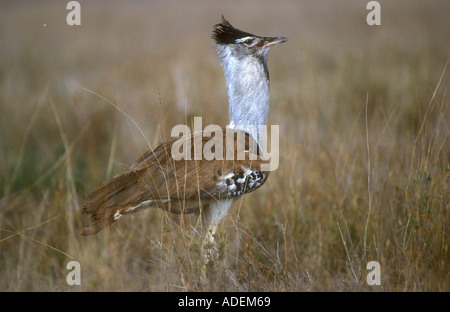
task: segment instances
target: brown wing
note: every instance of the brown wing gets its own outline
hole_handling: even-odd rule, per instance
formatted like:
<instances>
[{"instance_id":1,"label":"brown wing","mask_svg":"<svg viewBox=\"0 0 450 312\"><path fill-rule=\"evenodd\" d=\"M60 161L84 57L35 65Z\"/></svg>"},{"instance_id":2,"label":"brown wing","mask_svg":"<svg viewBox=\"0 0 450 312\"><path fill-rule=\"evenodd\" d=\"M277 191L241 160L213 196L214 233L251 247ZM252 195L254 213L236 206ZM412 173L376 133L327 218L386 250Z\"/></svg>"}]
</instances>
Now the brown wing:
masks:
<instances>
[{"instance_id":1,"label":"brown wing","mask_svg":"<svg viewBox=\"0 0 450 312\"><path fill-rule=\"evenodd\" d=\"M233 144L234 148L233 160L204 159L194 160L195 136L182 139L173 139L163 143L153 150L145 152L129 170L115 177L89 194L82 203L82 213L90 215L90 222L82 231L83 236L96 233L104 227L112 223L124 214L135 212L147 207L158 207L174 213L190 213L199 209L202 204L210 201L239 196L257 189L266 181L269 172L262 172L261 166L265 161L258 156L247 152L242 155L236 140ZM174 160L172 153L172 148L175 143L182 145L183 140L190 140L190 144L191 160ZM212 139L208 136L200 135L202 152L205 145ZM250 137L246 134L244 149L248 150L252 142ZM226 131L222 131L224 146L226 141ZM223 158L226 158L225 148L223 148ZM235 160L239 155L243 160Z\"/></svg>"}]
</instances>

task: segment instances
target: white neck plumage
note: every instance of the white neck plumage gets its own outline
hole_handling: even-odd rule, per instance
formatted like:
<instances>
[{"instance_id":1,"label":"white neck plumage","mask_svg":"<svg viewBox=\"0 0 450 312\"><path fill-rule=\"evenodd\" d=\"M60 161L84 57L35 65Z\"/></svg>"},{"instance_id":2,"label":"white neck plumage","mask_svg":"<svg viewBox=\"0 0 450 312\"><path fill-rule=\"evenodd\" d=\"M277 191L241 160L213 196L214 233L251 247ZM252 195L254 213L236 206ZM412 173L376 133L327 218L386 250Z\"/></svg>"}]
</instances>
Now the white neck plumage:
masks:
<instances>
[{"instance_id":1,"label":"white neck plumage","mask_svg":"<svg viewBox=\"0 0 450 312\"><path fill-rule=\"evenodd\" d=\"M263 141L264 137L264 130L267 122L269 107L269 77L267 67L267 55L256 57L252 55L244 57L240 59L233 54L231 48L225 45L218 45L219 60L224 69L229 101L229 127L249 133L258 144L260 151L264 151Z\"/></svg>"}]
</instances>

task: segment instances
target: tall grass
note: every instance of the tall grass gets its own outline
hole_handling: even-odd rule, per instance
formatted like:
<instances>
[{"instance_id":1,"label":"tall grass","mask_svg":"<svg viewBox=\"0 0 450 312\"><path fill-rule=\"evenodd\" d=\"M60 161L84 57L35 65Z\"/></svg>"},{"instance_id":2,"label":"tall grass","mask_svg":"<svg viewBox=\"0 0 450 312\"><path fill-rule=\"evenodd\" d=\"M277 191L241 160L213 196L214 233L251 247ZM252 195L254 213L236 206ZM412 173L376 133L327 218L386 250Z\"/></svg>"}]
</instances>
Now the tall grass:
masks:
<instances>
[{"instance_id":1,"label":"tall grass","mask_svg":"<svg viewBox=\"0 0 450 312\"><path fill-rule=\"evenodd\" d=\"M335 291L449 291L449 184L450 180L448 72L449 4L445 1L408 1L408 8L399 2L382 2L382 26L370 27L364 22L367 12L360 1L285 2L257 1L259 10L255 13L255 2L221 4L209 1L169 2L82 2L82 26L66 26L66 9L59 2L21 3L6 2L0 11L0 291L104 291L108 290L167 291ZM280 124L280 165L263 187L234 204L218 236L220 260L208 269L206 280L202 274L201 238L193 216L173 216L157 209L125 217L94 237L80 237L82 221L78 201L102 182L127 168L143 151L169 137L171 127L199 115L207 123L227 124L227 100L223 74L214 54L214 44L209 37L212 25L218 22L221 14L241 28L257 34L288 36L289 42L272 50L268 61L271 75L271 104L269 124ZM82 286L68 286L66 264L73 259L81 263ZM369 286L366 282L368 261L378 261L381 266L381 286Z\"/></svg>"}]
</instances>

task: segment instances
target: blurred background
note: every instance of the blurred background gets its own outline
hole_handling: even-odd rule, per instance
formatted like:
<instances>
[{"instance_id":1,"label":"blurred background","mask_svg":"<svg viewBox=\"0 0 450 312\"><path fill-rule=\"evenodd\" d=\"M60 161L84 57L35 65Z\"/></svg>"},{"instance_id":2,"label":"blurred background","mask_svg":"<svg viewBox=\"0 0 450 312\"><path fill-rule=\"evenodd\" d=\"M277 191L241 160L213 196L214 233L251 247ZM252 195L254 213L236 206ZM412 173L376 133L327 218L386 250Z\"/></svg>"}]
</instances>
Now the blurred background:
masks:
<instances>
[{"instance_id":1,"label":"blurred background","mask_svg":"<svg viewBox=\"0 0 450 312\"><path fill-rule=\"evenodd\" d=\"M446 1L381 1L381 26L367 26L367 1L205 1L81 1L81 26L67 26L67 1L3 1L0 5L0 281L1 291L352 291L449 291L449 184L450 180L448 71L450 27L450 3ZM160 210L150 210L124 218L96 236L82 237L78 234L84 221L80 215L79 201L94 188L130 166L145 150L170 137L170 129L177 124L190 124L193 116L203 116L203 124L227 125L228 103L223 73L215 55L215 44L210 37L212 26L220 21L222 14L236 27L258 35L289 37L289 41L270 51L271 105L268 124L280 124L280 163L264 187L234 204L219 236L220 260L211 268L206 279L202 278L201 238L193 228L195 221L189 216L170 216ZM81 264L81 286L66 285L66 263L74 259ZM368 261L379 261L381 268L381 286L369 286L366 281Z\"/></svg>"}]
</instances>

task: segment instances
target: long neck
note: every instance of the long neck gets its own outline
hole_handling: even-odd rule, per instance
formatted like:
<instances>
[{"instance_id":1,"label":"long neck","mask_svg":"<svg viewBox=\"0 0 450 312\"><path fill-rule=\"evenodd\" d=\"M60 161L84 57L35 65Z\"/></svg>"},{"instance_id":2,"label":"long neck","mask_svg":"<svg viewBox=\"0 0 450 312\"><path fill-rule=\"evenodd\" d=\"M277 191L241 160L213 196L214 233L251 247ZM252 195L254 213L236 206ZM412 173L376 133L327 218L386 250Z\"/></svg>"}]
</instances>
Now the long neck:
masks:
<instances>
[{"instance_id":1,"label":"long neck","mask_svg":"<svg viewBox=\"0 0 450 312\"><path fill-rule=\"evenodd\" d=\"M224 68L226 82L229 101L229 127L245 131L249 133L258 144L261 151L263 151L264 127L267 123L269 107L269 78L266 57L260 58L252 56L247 56L240 59L232 54L231 48L222 45L219 49L219 59Z\"/></svg>"}]
</instances>

